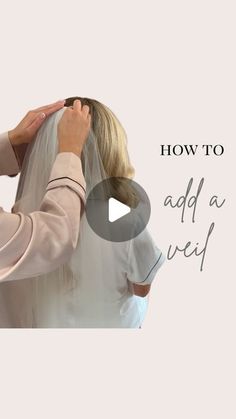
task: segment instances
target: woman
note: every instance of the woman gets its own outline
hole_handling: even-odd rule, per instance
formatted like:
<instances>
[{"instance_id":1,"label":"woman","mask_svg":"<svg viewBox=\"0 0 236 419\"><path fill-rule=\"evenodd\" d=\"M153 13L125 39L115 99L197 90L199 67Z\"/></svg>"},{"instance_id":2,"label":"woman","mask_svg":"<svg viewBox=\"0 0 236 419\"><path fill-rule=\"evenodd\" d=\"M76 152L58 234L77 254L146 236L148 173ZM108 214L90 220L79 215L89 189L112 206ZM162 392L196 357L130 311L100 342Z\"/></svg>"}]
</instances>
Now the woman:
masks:
<instances>
[{"instance_id":1,"label":"woman","mask_svg":"<svg viewBox=\"0 0 236 419\"><path fill-rule=\"evenodd\" d=\"M90 228L84 211L81 219L79 240L75 251L69 262L64 264L53 272L45 275L1 285L0 291L4 293L4 301L9 299L12 327L132 327L137 328L141 326L147 307L147 294L157 271L165 260L163 254L156 246L146 229L133 239L123 242L115 242L103 239ZM81 155L83 171L86 183L86 192L87 196L92 192L95 185L105 179L112 179L110 186L114 191L116 198L129 205L135 197L131 190L119 182L119 178L132 178L134 174L127 151L126 134L118 119L110 109L94 99L73 97L66 100L65 106L72 107L74 99L80 99L82 106L89 106L91 117L91 126L88 138ZM36 211L40 204L57 151L57 124L64 110L64 108L50 117L40 130L34 142L28 147L23 166L15 205L13 210L25 213ZM94 206L104 205L107 191L104 190L104 196L99 200L94 199Z\"/></svg>"}]
</instances>

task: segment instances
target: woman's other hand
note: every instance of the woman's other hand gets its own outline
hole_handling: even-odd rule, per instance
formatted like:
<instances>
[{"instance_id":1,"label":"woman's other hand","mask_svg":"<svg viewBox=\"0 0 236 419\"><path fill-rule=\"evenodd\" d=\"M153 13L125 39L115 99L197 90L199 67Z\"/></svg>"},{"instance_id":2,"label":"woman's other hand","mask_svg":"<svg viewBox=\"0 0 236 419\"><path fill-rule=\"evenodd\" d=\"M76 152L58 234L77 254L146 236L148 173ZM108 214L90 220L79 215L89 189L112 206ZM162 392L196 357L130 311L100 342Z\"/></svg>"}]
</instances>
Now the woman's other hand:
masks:
<instances>
[{"instance_id":1,"label":"woman's other hand","mask_svg":"<svg viewBox=\"0 0 236 419\"><path fill-rule=\"evenodd\" d=\"M29 111L19 124L12 130L8 131L9 139L12 145L13 146L17 146L21 144L30 143L33 139L38 130L48 116L62 108L64 106L65 100L62 100L57 102Z\"/></svg>"},{"instance_id":2,"label":"woman's other hand","mask_svg":"<svg viewBox=\"0 0 236 419\"><path fill-rule=\"evenodd\" d=\"M85 105L82 108L80 100L76 99L73 104L73 107L68 107L64 112L58 124L58 130L59 152L72 152L80 157L82 152L83 146L87 138L89 133L91 120L91 116L89 113L89 106Z\"/></svg>"},{"instance_id":3,"label":"woman's other hand","mask_svg":"<svg viewBox=\"0 0 236 419\"><path fill-rule=\"evenodd\" d=\"M128 289L130 292L130 293L140 297L146 297L150 291L151 287L151 284L141 285L137 283L132 283L132 282L128 280Z\"/></svg>"}]
</instances>

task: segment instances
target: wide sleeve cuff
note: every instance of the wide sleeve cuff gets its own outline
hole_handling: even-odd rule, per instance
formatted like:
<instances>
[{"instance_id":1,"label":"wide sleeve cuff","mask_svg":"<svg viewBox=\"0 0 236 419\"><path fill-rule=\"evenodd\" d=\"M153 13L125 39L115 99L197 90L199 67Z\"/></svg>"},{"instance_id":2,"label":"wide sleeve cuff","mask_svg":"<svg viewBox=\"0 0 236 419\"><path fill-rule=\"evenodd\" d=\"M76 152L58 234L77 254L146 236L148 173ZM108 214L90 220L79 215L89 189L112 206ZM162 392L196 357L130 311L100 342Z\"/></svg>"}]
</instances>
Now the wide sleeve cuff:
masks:
<instances>
[{"instance_id":1,"label":"wide sleeve cuff","mask_svg":"<svg viewBox=\"0 0 236 419\"><path fill-rule=\"evenodd\" d=\"M20 170L18 162L12 146L9 139L8 132L7 132L0 134L0 175L13 175L19 173Z\"/></svg>"},{"instance_id":2,"label":"wide sleeve cuff","mask_svg":"<svg viewBox=\"0 0 236 419\"><path fill-rule=\"evenodd\" d=\"M51 172L48 184L46 190L49 190L57 187L66 186L70 188L76 192L80 197L85 206L86 185L82 169L81 159L75 154L71 152L61 152L63 153L58 153Z\"/></svg>"},{"instance_id":3,"label":"wide sleeve cuff","mask_svg":"<svg viewBox=\"0 0 236 419\"><path fill-rule=\"evenodd\" d=\"M146 227L139 235L132 239L128 242L127 255L128 256L127 263L128 261L127 270L127 276L129 280L134 283L142 285L146 285L151 284L155 277L157 272L163 264L166 259L166 257L162 251L158 248L149 232Z\"/></svg>"}]
</instances>

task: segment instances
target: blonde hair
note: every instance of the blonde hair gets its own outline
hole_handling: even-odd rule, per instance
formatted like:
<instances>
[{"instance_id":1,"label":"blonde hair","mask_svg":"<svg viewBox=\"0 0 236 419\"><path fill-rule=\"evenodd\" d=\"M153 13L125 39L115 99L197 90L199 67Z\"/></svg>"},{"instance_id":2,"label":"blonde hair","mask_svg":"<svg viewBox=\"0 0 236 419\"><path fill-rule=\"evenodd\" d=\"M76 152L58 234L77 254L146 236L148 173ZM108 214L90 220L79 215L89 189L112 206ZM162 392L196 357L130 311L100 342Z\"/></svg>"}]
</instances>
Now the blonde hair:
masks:
<instances>
[{"instance_id":1,"label":"blonde hair","mask_svg":"<svg viewBox=\"0 0 236 419\"><path fill-rule=\"evenodd\" d=\"M95 135L100 156L105 171L108 178L111 178L111 186L114 196L121 201L134 207L137 205L137 198L131 186L119 178L133 179L135 172L134 168L131 164L127 148L127 135L125 130L116 115L105 105L95 99L78 97L66 98L65 106L72 106L75 99L79 99L82 105L88 105L90 110L91 118L91 127ZM82 165L83 163L83 154L82 156Z\"/></svg>"},{"instance_id":2,"label":"blonde hair","mask_svg":"<svg viewBox=\"0 0 236 419\"><path fill-rule=\"evenodd\" d=\"M91 127L96 137L100 155L105 169L108 176L113 177L121 176L128 178L133 178L135 172L133 166L131 165L127 147L127 135L117 116L106 106L97 100L89 98L75 97L66 99L65 106L72 106L75 99L80 99L82 106L88 104L91 116Z\"/></svg>"}]
</instances>

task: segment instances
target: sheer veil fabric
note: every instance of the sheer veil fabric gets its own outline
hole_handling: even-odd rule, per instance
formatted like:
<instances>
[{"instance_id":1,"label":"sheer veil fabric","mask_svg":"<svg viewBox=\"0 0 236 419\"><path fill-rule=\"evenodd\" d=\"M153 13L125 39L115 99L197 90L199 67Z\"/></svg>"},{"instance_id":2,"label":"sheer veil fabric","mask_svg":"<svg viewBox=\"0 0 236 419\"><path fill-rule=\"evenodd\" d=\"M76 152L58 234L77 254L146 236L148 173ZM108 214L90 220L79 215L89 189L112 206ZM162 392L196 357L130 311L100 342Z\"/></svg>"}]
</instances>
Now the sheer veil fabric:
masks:
<instances>
[{"instance_id":1,"label":"sheer veil fabric","mask_svg":"<svg viewBox=\"0 0 236 419\"><path fill-rule=\"evenodd\" d=\"M2 284L0 288L1 316L4 327L140 327L147 307L147 299L134 296L130 293L127 281L129 242L114 242L102 239L93 232L87 222L84 211L81 219L80 232L77 247L71 259L55 271L45 275ZM28 147L22 169L13 211L27 213L38 210L46 189L52 166L58 152L57 125L65 109L65 107L49 117L42 126L33 142ZM95 135L91 129L81 157L84 175L86 182L86 196L90 193L95 185L107 177L100 156ZM99 202L94 200L94 206L104 205L103 199Z\"/></svg>"}]
</instances>

